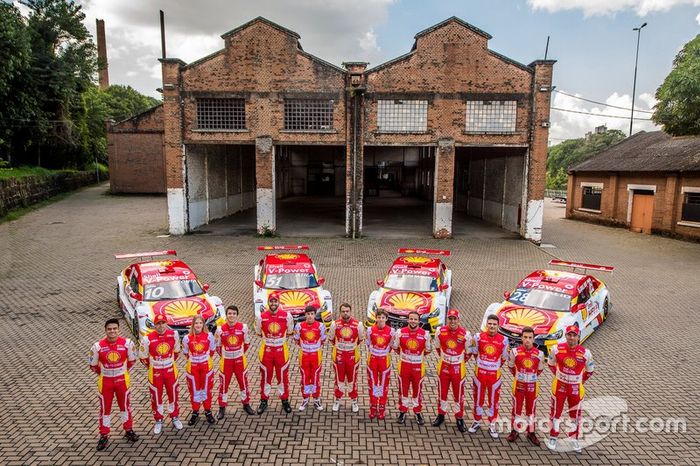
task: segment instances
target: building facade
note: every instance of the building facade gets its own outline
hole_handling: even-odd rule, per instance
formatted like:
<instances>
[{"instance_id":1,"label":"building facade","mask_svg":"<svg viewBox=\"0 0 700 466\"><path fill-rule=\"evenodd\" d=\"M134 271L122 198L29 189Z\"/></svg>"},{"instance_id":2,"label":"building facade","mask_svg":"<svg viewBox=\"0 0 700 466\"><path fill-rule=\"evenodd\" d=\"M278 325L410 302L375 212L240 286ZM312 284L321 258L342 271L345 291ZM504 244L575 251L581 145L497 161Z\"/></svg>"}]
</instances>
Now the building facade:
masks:
<instances>
[{"instance_id":1,"label":"building facade","mask_svg":"<svg viewBox=\"0 0 700 466\"><path fill-rule=\"evenodd\" d=\"M539 243L541 234L553 61L539 60L525 66L488 49L489 34L454 17L418 33L411 52L371 69L363 62L344 62L342 69L303 50L298 34L260 17L222 35L225 48L190 64L174 58L163 59L163 138L170 232L181 235L213 220L255 207L258 233L277 231L277 206L283 198L311 198L344 199L345 235L361 237L367 216L366 204L389 193L399 197L411 197L432 207L432 233L436 237L452 237L454 216L476 216Z\"/></svg>"}]
</instances>

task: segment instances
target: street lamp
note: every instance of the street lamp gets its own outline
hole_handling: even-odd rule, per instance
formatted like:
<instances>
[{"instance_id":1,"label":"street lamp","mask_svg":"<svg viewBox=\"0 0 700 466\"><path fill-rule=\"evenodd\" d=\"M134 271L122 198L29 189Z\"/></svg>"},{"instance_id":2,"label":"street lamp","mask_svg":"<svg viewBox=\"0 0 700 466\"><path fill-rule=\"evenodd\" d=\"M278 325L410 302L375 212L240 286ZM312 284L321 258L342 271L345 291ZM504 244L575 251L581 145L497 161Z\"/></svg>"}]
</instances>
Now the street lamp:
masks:
<instances>
[{"instance_id":1,"label":"street lamp","mask_svg":"<svg viewBox=\"0 0 700 466\"><path fill-rule=\"evenodd\" d=\"M630 121L630 125L629 136L632 135L634 115L634 106L636 89L637 69L638 58L640 37L641 33L641 29L648 25L645 21L640 27L634 28L633 27L633 31L637 31L638 33L635 62L632 99L632 104Z\"/></svg>"}]
</instances>

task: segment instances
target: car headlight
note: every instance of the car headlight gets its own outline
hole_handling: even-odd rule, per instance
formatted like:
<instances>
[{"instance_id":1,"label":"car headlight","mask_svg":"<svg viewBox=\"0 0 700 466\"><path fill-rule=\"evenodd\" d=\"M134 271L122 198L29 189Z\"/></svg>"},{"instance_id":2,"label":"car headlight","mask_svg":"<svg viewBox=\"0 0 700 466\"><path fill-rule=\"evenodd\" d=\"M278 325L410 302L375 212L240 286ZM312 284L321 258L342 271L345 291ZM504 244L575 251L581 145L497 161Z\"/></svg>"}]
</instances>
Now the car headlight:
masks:
<instances>
[{"instance_id":1,"label":"car headlight","mask_svg":"<svg viewBox=\"0 0 700 466\"><path fill-rule=\"evenodd\" d=\"M148 317L145 321L145 324L147 328L154 329L155 327L155 325L153 321L149 318Z\"/></svg>"},{"instance_id":2,"label":"car headlight","mask_svg":"<svg viewBox=\"0 0 700 466\"><path fill-rule=\"evenodd\" d=\"M563 330L558 330L557 332L545 335L540 335L536 337L535 338L535 339L542 340L559 340L563 335Z\"/></svg>"}]
</instances>

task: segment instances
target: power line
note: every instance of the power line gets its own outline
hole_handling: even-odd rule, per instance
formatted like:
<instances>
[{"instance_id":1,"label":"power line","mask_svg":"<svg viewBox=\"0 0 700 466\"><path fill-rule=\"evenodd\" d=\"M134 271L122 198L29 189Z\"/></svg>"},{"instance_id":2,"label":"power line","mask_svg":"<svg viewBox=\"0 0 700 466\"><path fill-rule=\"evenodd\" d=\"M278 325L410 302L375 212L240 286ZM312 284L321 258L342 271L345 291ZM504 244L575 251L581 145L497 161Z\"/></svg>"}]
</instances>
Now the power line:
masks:
<instances>
[{"instance_id":1,"label":"power line","mask_svg":"<svg viewBox=\"0 0 700 466\"><path fill-rule=\"evenodd\" d=\"M566 92L555 89L553 91L567 96L588 102L613 108L629 111L631 111L631 108L622 107L601 102L570 94ZM635 112L647 113L651 114L655 112L651 111L641 110L635 108Z\"/></svg>"},{"instance_id":2,"label":"power line","mask_svg":"<svg viewBox=\"0 0 700 466\"><path fill-rule=\"evenodd\" d=\"M623 116L619 116L607 115L596 113L581 111L566 109L554 107L551 107L552 110L581 114L596 116L606 118L629 119L629 117ZM634 120L647 121L653 121L649 118L636 118L635 116Z\"/></svg>"}]
</instances>

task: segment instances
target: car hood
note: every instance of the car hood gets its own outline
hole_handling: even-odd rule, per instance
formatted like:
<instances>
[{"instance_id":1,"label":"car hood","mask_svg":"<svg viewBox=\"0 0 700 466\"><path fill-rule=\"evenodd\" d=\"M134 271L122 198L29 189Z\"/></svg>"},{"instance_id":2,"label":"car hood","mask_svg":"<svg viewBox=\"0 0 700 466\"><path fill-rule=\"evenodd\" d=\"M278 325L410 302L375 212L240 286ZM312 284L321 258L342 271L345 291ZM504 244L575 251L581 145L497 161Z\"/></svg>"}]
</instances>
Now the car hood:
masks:
<instances>
[{"instance_id":1,"label":"car hood","mask_svg":"<svg viewBox=\"0 0 700 466\"><path fill-rule=\"evenodd\" d=\"M318 309L322 306L323 301L316 289L299 289L297 290L266 290L266 301L272 296L276 297L279 302L279 308L292 313L293 315L297 315L303 313L306 306L312 305Z\"/></svg>"},{"instance_id":2,"label":"car hood","mask_svg":"<svg viewBox=\"0 0 700 466\"><path fill-rule=\"evenodd\" d=\"M544 310L536 308L516 305L505 301L497 312L499 319L499 326L508 331L515 333L521 333L523 327L528 326L533 328L536 335L553 333L553 329L556 329L556 323L562 317L564 313Z\"/></svg>"},{"instance_id":3,"label":"car hood","mask_svg":"<svg viewBox=\"0 0 700 466\"><path fill-rule=\"evenodd\" d=\"M214 308L204 294L199 296L154 302L150 303L153 314L160 313L165 313L169 319L169 324L177 326L186 326L191 324L193 317L200 315L206 320L215 314Z\"/></svg>"},{"instance_id":4,"label":"car hood","mask_svg":"<svg viewBox=\"0 0 700 466\"><path fill-rule=\"evenodd\" d=\"M380 291L380 296L378 300L379 307L384 308L396 314L406 315L412 311L416 311L421 315L426 314L431 312L433 308L434 297L434 293L407 291L401 291L382 288Z\"/></svg>"}]
</instances>

